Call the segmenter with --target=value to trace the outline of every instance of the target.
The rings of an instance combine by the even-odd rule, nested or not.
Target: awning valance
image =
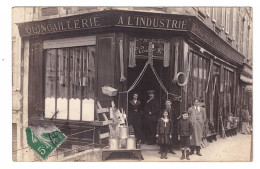
[[[246,83],[252,84],[253,83],[253,79],[245,76],[241,74],[240,76],[240,80]]]

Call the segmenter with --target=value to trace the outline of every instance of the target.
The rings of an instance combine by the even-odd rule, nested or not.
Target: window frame
[[[76,47],[86,47],[86,50],[89,50],[89,47],[94,47],[95,49],[94,62],[95,63],[94,68],[94,78],[93,85],[95,86],[96,80],[97,80],[96,73],[97,70],[96,65],[97,60],[96,57],[97,53],[96,42],[96,36],[89,36],[85,37],[69,38],[61,39],[47,40],[43,41],[44,72],[44,101],[46,98],[46,58],[47,50],[55,50],[56,54],[55,77],[55,97],[54,95],[55,103],[55,112],[57,112],[57,99],[58,101],[57,94],[57,86],[59,82],[57,78],[58,74],[58,61],[59,63],[58,50],[60,49],[64,49],[68,50],[68,63],[67,68],[70,69],[70,50],[73,48],[74,51]],[[70,110],[69,105],[72,98],[70,95],[70,84],[69,82],[67,89],[68,90],[67,95],[67,117],[65,120],[72,121],[76,121],[74,120],[69,118]],[[82,105],[83,97],[83,89],[84,88],[80,87],[80,97],[77,99],[80,99],[80,120],[78,120],[82,122],[87,121],[82,119],[83,111],[83,103]],[[93,113],[95,113],[95,105],[96,91],[95,87],[94,87],[93,92],[94,96],[90,99],[94,100],[94,111]],[[81,65],[82,70],[80,70],[81,74],[81,77],[80,80],[82,84],[83,74],[83,68]],[[57,114],[56,114],[53,119],[59,120],[63,120],[65,119],[61,119],[57,118]],[[68,78],[70,78],[70,73],[68,70]],[[79,64],[83,64],[82,60]],[[44,108],[45,110],[45,105]],[[92,115],[95,116],[94,114]]]

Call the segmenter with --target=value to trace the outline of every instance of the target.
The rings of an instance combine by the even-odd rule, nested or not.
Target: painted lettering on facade
[[[164,29],[171,29],[186,30],[188,27],[188,20],[184,19],[168,18],[153,17],[141,16],[125,16],[119,15],[118,18],[116,25],[120,26],[137,27],[149,28]]]
[[[153,49],[152,47],[153,52],[153,56],[163,57],[164,55],[164,42],[167,42],[163,40],[144,39],[139,38],[141,39],[136,39],[136,45],[135,54],[137,55],[148,56],[148,50],[149,42],[151,41],[153,44]]]
[[[72,31],[75,30],[80,30],[103,27],[115,26],[139,28],[159,29],[166,30],[188,30],[191,24],[190,19],[174,15],[175,16],[167,16],[151,17],[144,14],[145,16],[138,15],[132,14],[132,15],[125,13],[112,13],[104,14],[101,12],[94,15],[85,14],[81,15],[62,18],[58,18],[47,20],[18,24],[21,36],[27,36],[52,33]]]
[[[76,19],[72,20],[62,21],[50,23],[30,24],[25,25],[25,30],[28,35],[43,34],[58,32],[61,32],[73,30],[78,30],[88,28],[99,27],[100,25],[100,17],[89,17],[91,18]]]

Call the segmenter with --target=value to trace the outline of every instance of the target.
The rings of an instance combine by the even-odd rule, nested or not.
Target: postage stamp
[[[55,149],[65,141],[66,137],[63,133],[61,133],[59,129],[55,126],[49,126],[47,127],[27,127],[26,132],[28,145],[41,157],[45,160]]]

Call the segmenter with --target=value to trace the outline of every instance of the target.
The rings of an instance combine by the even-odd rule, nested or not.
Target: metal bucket
[[[135,137],[131,137],[127,139],[127,149],[136,149],[136,141]]]
[[[126,126],[120,126],[119,129],[119,138],[122,139],[127,139],[128,137],[128,127]]]
[[[117,138],[109,138],[109,145],[110,149],[115,150],[117,150],[119,146],[118,145],[119,142]]]

